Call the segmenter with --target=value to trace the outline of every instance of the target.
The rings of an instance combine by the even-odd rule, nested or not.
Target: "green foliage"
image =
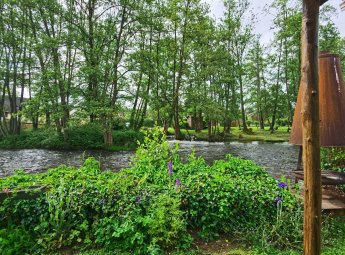
[[[275,198],[281,198],[283,207],[281,209],[284,213],[289,212],[295,213],[299,207],[298,199],[293,196],[287,189],[280,188],[277,183],[266,171],[250,161],[245,161],[228,155],[227,161],[217,161],[212,167],[208,167],[202,159],[193,161],[194,167],[187,169],[186,177],[180,179],[187,187],[183,193],[189,218],[193,226],[200,229],[200,234],[204,237],[212,237],[222,233],[230,233],[247,230],[254,229],[262,222],[273,221],[279,208],[275,202]],[[284,244],[281,241],[279,245]]]
[[[114,145],[132,147],[136,147],[138,141],[143,141],[144,137],[145,136],[141,133],[133,130],[127,130],[123,131],[113,131],[113,143]]]
[[[154,127],[155,125],[155,121],[151,119],[145,119],[143,122],[143,127]]]
[[[343,148],[329,147],[331,148],[321,148],[321,165],[322,169],[332,170],[336,170],[341,172],[345,172],[345,149]]]
[[[59,149],[104,149],[103,130],[100,125],[93,123],[89,123],[84,125],[71,127],[68,132],[69,136],[68,141],[64,141],[64,137],[60,135],[53,129],[47,128],[49,129],[28,130],[24,131],[19,135],[8,136],[0,140],[0,148],[36,148]],[[139,132],[131,130],[124,130],[122,131],[113,131],[113,147],[123,149],[133,149],[137,146],[137,141],[143,141],[143,134]]]
[[[92,123],[91,123],[84,125],[75,127],[70,129],[69,134],[70,139],[69,143],[72,148],[102,148],[104,143],[103,140],[102,129],[98,124]]]
[[[2,255],[21,254],[25,254],[25,252],[32,248],[33,245],[35,244],[32,236],[31,233],[21,226],[10,225],[8,228],[4,228],[0,229],[0,250]]]
[[[113,250],[135,254],[163,254],[167,251],[186,251],[190,246],[192,239],[186,229],[196,230],[204,239],[211,239],[223,234],[231,235],[235,234],[248,240],[264,251],[274,250],[278,247],[300,249],[302,218],[301,204],[298,198],[290,193],[290,189],[284,181],[280,183],[272,178],[266,171],[250,161],[243,160],[229,155],[226,160],[217,161],[211,166],[207,165],[203,159],[190,155],[187,163],[183,163],[176,152],[178,147],[171,150],[166,139],[158,130],[148,133],[134,157],[132,167],[118,172],[100,171],[99,163],[91,158],[85,161],[83,167],[76,169],[72,167],[62,166],[40,174],[29,175],[19,172],[12,176],[0,179],[0,189],[16,190],[39,185],[47,186],[48,190],[33,201],[8,198],[0,203],[0,247],[6,250],[7,254],[44,253],[66,246],[89,247],[102,247],[108,250]],[[343,231],[334,225],[332,231]]]
[[[6,137],[0,141],[0,147],[3,148],[50,148],[55,149],[60,148],[64,146],[63,137],[58,135],[53,129],[38,129],[40,130],[24,131],[19,134],[21,135],[14,135]]]

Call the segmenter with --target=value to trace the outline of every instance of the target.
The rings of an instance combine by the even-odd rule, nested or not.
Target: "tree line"
[[[248,1],[224,0],[224,15],[219,21],[209,16],[209,5],[200,0],[50,0],[0,0],[0,117],[0,137],[20,133],[22,115],[30,119],[34,129],[38,128],[39,122],[43,120],[45,125],[54,127],[68,141],[70,126],[82,123],[95,122],[102,126],[105,144],[111,144],[113,128],[121,115],[128,113],[129,128],[139,131],[147,117],[151,118],[166,130],[170,126],[174,127],[176,139],[181,138],[180,124],[186,116],[192,116],[196,120],[204,120],[208,125],[209,135],[215,134],[219,125],[224,126],[224,132],[229,133],[232,121],[239,121],[244,131],[248,131],[247,115],[255,116],[261,129],[267,122],[273,132],[278,118],[286,118],[287,125],[291,124],[300,78],[300,41],[301,3],[294,0],[280,0],[267,7],[266,13],[274,16],[274,39],[268,44],[264,44],[254,29],[256,21],[260,19],[260,15],[255,13]],[[328,6],[323,9],[319,48],[339,53],[344,60],[345,41],[330,18],[333,9]],[[11,116],[8,122],[5,117],[5,101],[8,99]],[[196,124],[196,129],[203,128]]]

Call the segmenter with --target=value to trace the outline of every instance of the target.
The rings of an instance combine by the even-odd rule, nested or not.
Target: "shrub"
[[[94,148],[92,149],[102,148],[104,144],[103,137],[102,128],[97,124],[93,123],[89,123],[84,125],[75,127],[71,127],[69,133],[69,139],[70,147],[75,148],[79,148],[83,149],[88,148]]]
[[[73,126],[69,128],[69,140],[65,143],[63,136],[58,134],[55,129],[49,128],[27,131],[29,130],[22,131],[20,135],[14,135],[6,137],[0,141],[0,148],[36,148],[59,149],[103,149],[104,147],[103,129],[99,124],[93,123],[89,123],[81,126]],[[132,149],[136,147],[138,141],[143,141],[143,134],[133,130],[126,130],[124,131],[113,131],[113,142],[114,146],[126,147]]]
[[[128,126],[129,121],[122,117],[117,117],[113,122],[113,128],[116,130],[126,130],[127,128],[127,124]]]
[[[58,135],[54,129],[48,128],[46,129],[41,129],[29,131],[26,130],[21,132],[19,135],[14,135],[5,137],[0,143],[0,147],[5,148],[52,148],[52,149],[56,148],[60,148],[64,146],[63,137]]]
[[[64,246],[97,244],[108,249],[122,250],[135,254],[158,254],[175,249],[186,250],[192,241],[186,229],[196,229],[202,237],[209,239],[224,233],[229,234],[237,232],[249,236],[258,235],[254,230],[261,226],[273,226],[278,213],[288,213],[292,215],[300,209],[298,199],[290,193],[286,187],[269,176],[266,171],[251,162],[228,156],[226,161],[216,161],[212,166],[208,166],[203,159],[190,156],[187,163],[183,163],[176,152],[178,148],[171,150],[165,137],[155,129],[154,133],[149,133],[141,143],[133,160],[133,167],[116,173],[108,171],[100,172],[99,163],[91,158],[85,161],[84,166],[78,169],[72,167],[62,166],[42,174],[27,175],[19,171],[14,175],[0,180],[0,190],[19,189],[34,185],[43,185],[49,187],[48,191],[33,201],[8,198],[0,203],[0,228],[5,230],[14,229],[13,236],[6,235],[6,231],[0,233],[0,247],[6,247],[15,242],[25,242],[17,235],[31,233],[26,245],[14,246],[7,254],[44,253]],[[296,230],[289,225],[283,235],[274,245],[285,245],[286,240],[293,240],[290,236],[296,236]],[[272,240],[269,235],[266,240]]]
[[[132,130],[128,130],[124,131],[113,131],[113,144],[119,146],[136,147],[138,141],[143,141],[144,136],[142,133]]]
[[[189,129],[189,126],[187,122],[184,121],[179,124],[180,129]]]

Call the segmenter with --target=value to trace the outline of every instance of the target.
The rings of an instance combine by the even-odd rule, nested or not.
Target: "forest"
[[[207,128],[209,137],[219,132],[230,133],[232,125],[240,126],[242,132],[250,132],[248,125],[253,124],[263,130],[266,125],[272,132],[280,126],[291,126],[300,79],[300,44],[301,2],[293,0],[279,0],[266,7],[263,13],[252,8],[249,1],[224,0],[224,16],[219,19],[212,18],[208,4],[200,0],[111,0],[53,0],[48,2],[41,0],[1,0],[0,5],[1,14],[0,19],[0,137],[7,137],[20,134],[23,129],[51,128],[66,142],[70,141],[73,128],[91,124],[97,126],[102,133],[104,145],[113,144],[113,130],[122,127],[138,131],[144,126],[161,125],[167,133],[168,127],[173,127],[176,139],[184,138],[180,131],[186,124],[187,118],[193,118],[195,131]],[[326,5],[321,11],[320,38],[320,50],[326,50],[340,55],[344,71],[345,41],[330,17],[338,10]],[[255,33],[255,25],[262,15],[273,15],[273,27],[266,27],[274,32],[274,38],[268,43],[262,42],[261,35]]]

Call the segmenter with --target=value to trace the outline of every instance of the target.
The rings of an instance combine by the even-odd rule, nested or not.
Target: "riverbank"
[[[28,129],[22,131],[20,135],[13,135],[0,138],[0,149],[41,149],[64,150],[94,150],[117,151],[135,151],[137,147],[137,141],[143,141],[144,133],[132,130],[113,130],[113,142],[112,146],[104,146],[103,137],[102,129],[97,125],[89,124],[84,126],[70,128],[68,142],[65,142],[63,136],[58,134],[53,128],[47,128],[35,130]],[[273,134],[267,128],[264,130],[253,128],[251,133],[246,133],[234,126],[229,134],[224,134],[220,133],[209,138],[207,129],[197,132],[193,130],[180,129],[184,140],[189,141],[193,140],[199,141],[222,142],[229,142],[233,141],[248,142],[256,141],[265,142],[284,142],[288,141],[290,135],[287,131],[287,127],[279,127]],[[174,128],[168,128],[168,136],[174,137]]]
[[[232,127],[229,134],[224,134],[221,126],[219,132],[219,133],[209,138],[207,129],[202,130],[199,132],[195,132],[195,130],[181,129],[181,133],[185,140],[211,141],[212,142],[222,142],[224,141],[229,142],[233,141],[250,142],[254,141],[267,142],[285,142],[289,140],[290,134],[287,127],[280,127],[272,133],[267,126],[264,130],[255,127],[251,127],[251,133],[246,133],[242,130],[237,127]],[[174,129],[169,127],[168,131],[168,135],[174,135]]]
[[[98,125],[92,124],[89,124],[76,127],[71,127],[69,131],[69,138],[67,142],[65,141],[63,136],[58,134],[54,128],[45,128],[34,130],[28,129],[24,130],[18,135],[11,135],[0,139],[0,149],[41,149],[64,150],[94,150],[117,151],[134,151],[137,147],[137,141],[143,141],[144,135],[143,133],[132,130],[113,130],[113,142],[112,146],[105,146],[104,143],[102,130]]]

